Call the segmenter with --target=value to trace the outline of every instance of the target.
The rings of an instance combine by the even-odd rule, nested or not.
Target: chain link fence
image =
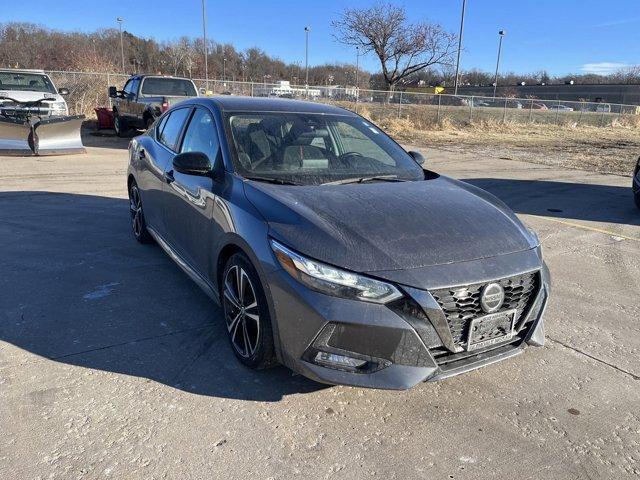
[[[466,125],[485,122],[496,122],[522,124],[586,125],[600,127],[616,125],[640,126],[640,106],[597,102],[578,102],[529,98],[525,99],[419,93],[403,91],[383,91],[358,89],[351,87],[293,85],[285,81],[274,83],[195,79],[194,82],[203,95],[238,95],[300,99],[335,104],[355,111],[375,121],[394,119],[407,119],[417,128],[428,128],[433,125],[447,122],[456,125]],[[130,75],[108,73],[48,71],[57,87],[69,88],[70,94],[66,99],[72,114],[94,115],[94,108],[111,106],[107,91],[110,85],[122,88]]]

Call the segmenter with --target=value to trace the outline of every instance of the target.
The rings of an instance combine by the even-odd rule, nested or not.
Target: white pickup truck
[[[25,108],[16,103],[6,99],[6,97],[22,102],[33,102],[44,99],[39,106],[28,107],[32,112],[37,109],[37,115],[41,117],[60,116],[68,116],[68,109],[67,104],[63,96],[69,93],[67,89],[63,88],[57,89],[48,75],[42,70],[12,69],[0,69],[0,109],[9,116],[18,110]]]

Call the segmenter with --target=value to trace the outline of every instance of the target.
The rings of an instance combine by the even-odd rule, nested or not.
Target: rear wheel
[[[126,122],[122,119],[118,113],[116,112],[114,115],[114,129],[118,137],[124,137],[128,129]]]
[[[233,350],[237,358],[245,365],[253,369],[265,368],[276,363],[271,322],[264,290],[254,267],[244,254],[240,253],[233,255],[227,262],[222,279],[222,300],[224,313],[229,339]]]
[[[139,190],[136,183],[133,181],[129,189],[130,213],[132,231],[137,241],[144,244],[152,243],[153,239],[147,229]]]

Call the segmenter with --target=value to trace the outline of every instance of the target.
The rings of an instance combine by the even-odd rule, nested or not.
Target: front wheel
[[[228,261],[223,273],[221,290],[224,315],[230,342],[235,355],[244,365],[254,369],[265,368],[276,363],[271,322],[265,294],[257,273],[250,261],[243,253],[233,255]]]

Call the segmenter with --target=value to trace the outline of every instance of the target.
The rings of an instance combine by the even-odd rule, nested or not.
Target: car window
[[[0,87],[4,90],[35,91],[49,93],[57,93],[51,81],[47,75],[22,72],[0,72]]]
[[[140,81],[140,80],[136,78],[137,79],[133,79],[130,86],[130,93],[133,95],[137,94],[138,88]]]
[[[133,80],[128,80],[125,85],[123,89],[123,92],[127,93],[131,93],[133,84]]]
[[[239,112],[227,114],[235,150],[233,160],[236,171],[245,176],[266,176],[309,185],[354,178],[374,176],[389,176],[403,180],[424,180],[424,171],[403,149],[375,126],[363,118],[347,115],[335,115],[304,113],[257,112],[253,113]]]
[[[181,152],[201,152],[207,155],[212,164],[215,162],[219,149],[219,142],[214,120],[211,114],[207,111],[201,108],[197,108],[193,115],[185,133],[182,145]]]
[[[157,137],[158,141],[173,151],[177,151],[181,132],[184,125],[191,110],[188,108],[181,108],[171,112],[167,117],[165,122],[164,118]]]

